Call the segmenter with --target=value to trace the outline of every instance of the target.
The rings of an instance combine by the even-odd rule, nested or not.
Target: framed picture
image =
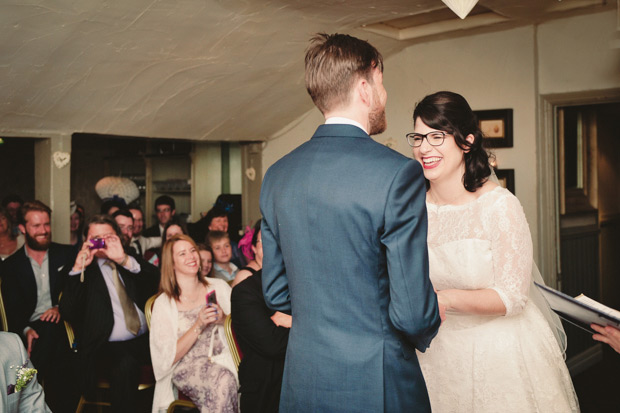
[[[494,110],[474,111],[478,119],[479,125],[484,135],[484,146],[492,148],[504,148],[513,147],[513,109],[500,109],[498,110]]]
[[[514,169],[495,169],[495,173],[498,179],[501,186],[507,189],[515,195],[515,186]]]

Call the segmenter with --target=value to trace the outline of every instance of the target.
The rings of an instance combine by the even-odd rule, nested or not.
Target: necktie
[[[133,242],[133,247],[138,255],[141,257],[143,256],[143,254],[141,246],[138,240],[136,239],[134,239]]]
[[[126,327],[132,334],[137,335],[140,329],[140,322],[138,314],[133,302],[127,294],[124,286],[119,276],[118,271],[114,262],[108,260],[106,263],[113,271],[113,282],[118,294],[121,305],[124,315]]]

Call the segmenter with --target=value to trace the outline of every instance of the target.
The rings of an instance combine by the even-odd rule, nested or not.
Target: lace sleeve
[[[486,223],[491,235],[494,273],[494,289],[500,296],[506,308],[506,316],[517,314],[523,310],[527,302],[529,287],[531,283],[531,273],[533,258],[533,250],[531,236],[529,229],[522,207],[517,198],[509,193],[496,201],[491,208],[489,219]]]

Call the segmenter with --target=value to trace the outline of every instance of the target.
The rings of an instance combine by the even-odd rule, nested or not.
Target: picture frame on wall
[[[513,147],[513,109],[498,109],[496,110],[490,110],[474,111],[478,119],[479,124],[484,136],[484,146],[490,148],[508,148]]]
[[[501,186],[507,189],[515,196],[515,180],[514,169],[494,169],[495,173]]]

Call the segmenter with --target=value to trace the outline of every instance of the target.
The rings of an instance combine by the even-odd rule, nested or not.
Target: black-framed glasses
[[[432,131],[426,134],[414,133],[405,134],[409,145],[413,147],[420,147],[425,137],[427,141],[431,146],[441,146],[445,139],[446,133],[442,131]]]

